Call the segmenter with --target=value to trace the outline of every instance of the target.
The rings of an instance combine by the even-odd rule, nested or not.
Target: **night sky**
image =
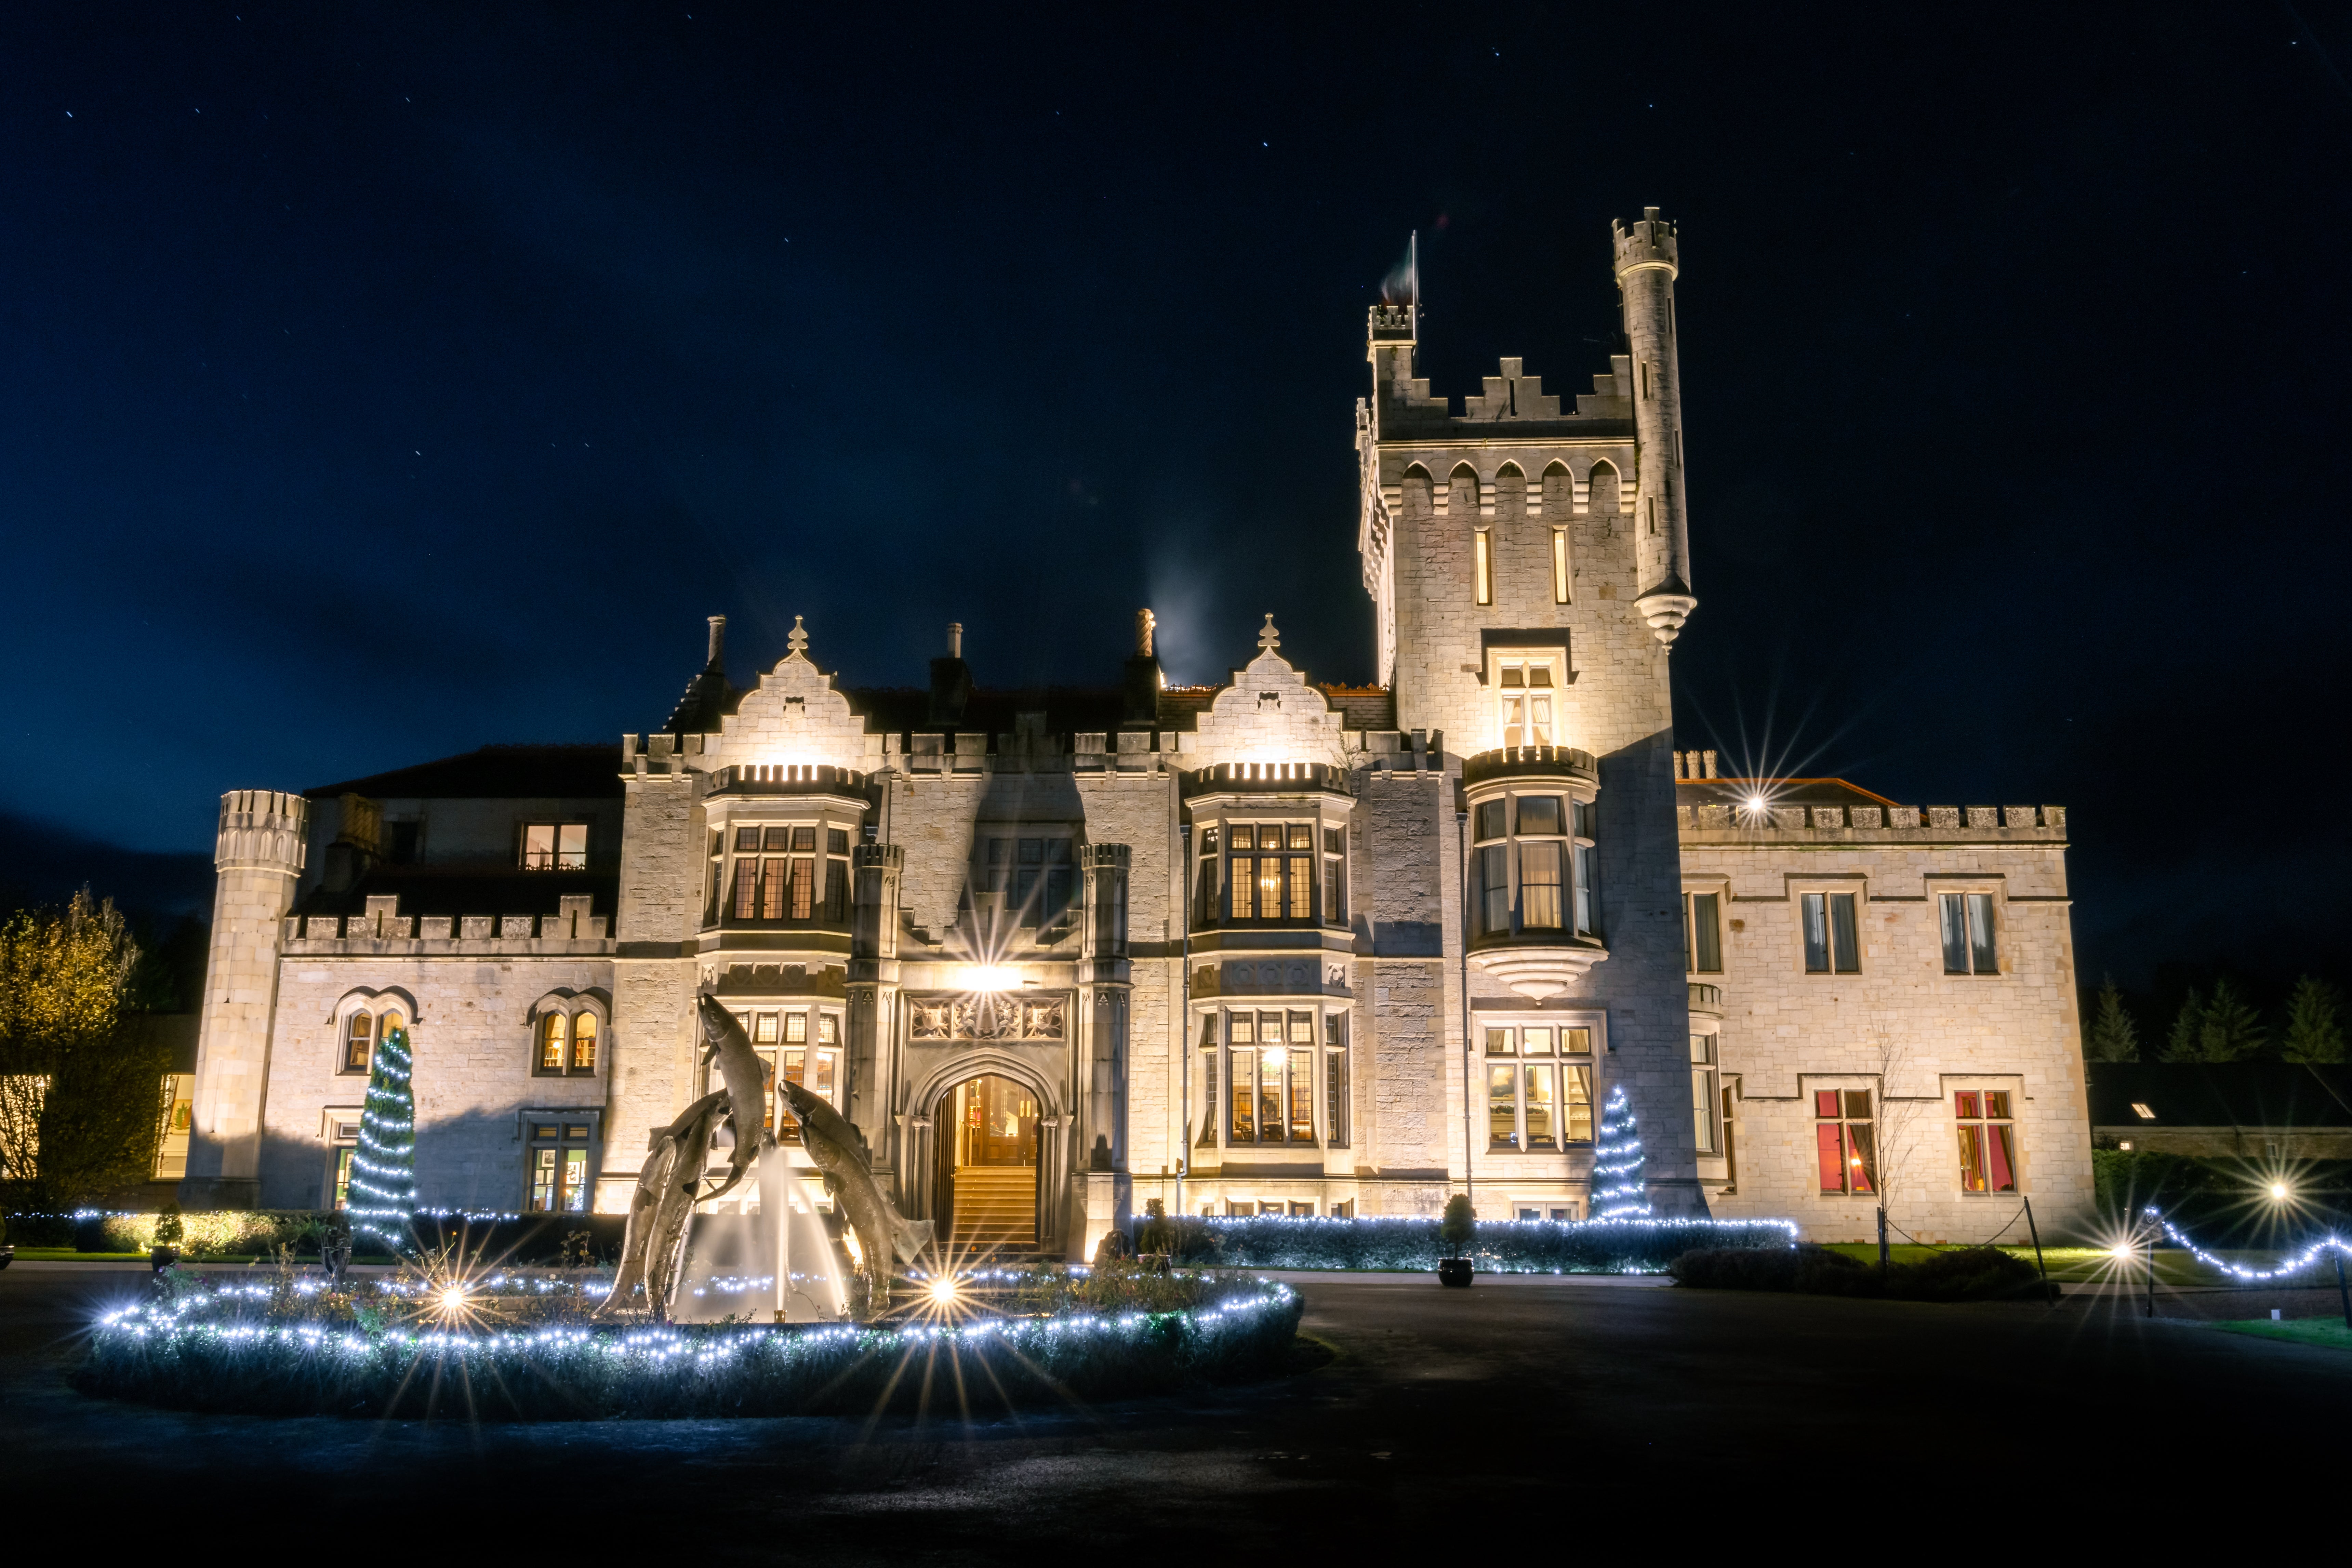
[[[919,684],[950,618],[983,685],[1115,681],[1137,605],[1157,609],[1171,679],[1222,679],[1268,609],[1316,679],[1370,678],[1370,612],[1358,581],[1352,404],[1364,391],[1363,312],[1419,229],[1424,374],[1457,397],[1509,353],[1570,395],[1605,368],[1618,329],[1607,223],[1654,204],[1677,222],[1696,615],[1674,656],[1680,742],[1783,772],[1839,774],[1909,804],[2066,804],[2083,967],[2141,987],[2223,964],[2263,984],[2344,965],[2345,761],[2347,439],[2352,23],[2274,5],[1974,9],[1918,30],[1919,11],[1502,6],[1237,12],[1093,7],[1048,23],[908,7],[825,31],[808,8],[240,5],[9,6],[0,26],[0,537],[5,538],[4,859],[20,885],[92,875],[133,902],[205,882],[217,794],[232,786],[306,787],[503,741],[605,740],[658,726],[701,658],[705,614],[730,615],[733,675],[748,683],[804,614],[817,660],[856,684]]]

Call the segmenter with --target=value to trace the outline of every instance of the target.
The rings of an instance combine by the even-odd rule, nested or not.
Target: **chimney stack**
[[[708,668],[723,669],[725,632],[727,618],[723,614],[709,616],[709,643]]]
[[[961,647],[963,627],[961,623],[949,623],[947,629],[948,635],[948,658],[960,660],[962,657]]]
[[[1142,608],[1136,613],[1136,657],[1145,658],[1154,658],[1154,637],[1157,619],[1150,608]]]

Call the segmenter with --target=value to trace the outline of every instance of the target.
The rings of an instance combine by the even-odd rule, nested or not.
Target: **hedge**
[[[1436,1218],[1258,1215],[1141,1221],[1138,1235],[1142,1244],[1167,1241],[1180,1261],[1226,1267],[1325,1270],[1433,1271],[1442,1254]],[[1796,1226],[1780,1220],[1637,1219],[1579,1221],[1481,1221],[1467,1253],[1479,1270],[1500,1273],[1644,1273],[1663,1271],[1677,1256],[1696,1248],[1787,1248],[1796,1240]]]
[[[558,1259],[569,1237],[585,1231],[592,1258],[606,1263],[617,1258],[625,1226],[625,1215],[564,1214],[517,1215],[470,1215],[454,1213],[418,1215],[411,1227],[420,1251],[462,1237],[467,1250],[518,1263],[550,1263]],[[314,1255],[322,1231],[337,1215],[324,1211],[277,1210],[222,1210],[184,1212],[179,1250],[193,1260],[211,1257],[268,1257],[281,1244]],[[139,1252],[152,1247],[161,1214],[83,1211],[73,1213],[21,1213],[5,1215],[8,1241],[26,1247],[72,1247],[83,1252]],[[382,1251],[382,1242],[373,1237],[361,1237],[357,1249],[363,1255]]]
[[[85,1393],[202,1412],[515,1420],[855,1415],[938,1407],[978,1410],[1138,1395],[1278,1373],[1286,1365],[1302,1308],[1297,1294],[1279,1285],[1254,1285],[1207,1309],[1151,1313],[1076,1312],[1038,1318],[982,1320],[958,1328],[715,1325],[661,1328],[556,1325],[523,1332],[445,1333],[272,1321],[182,1322],[162,1306],[120,1314],[101,1325],[72,1382]]]
[[[2051,1293],[2033,1265],[1990,1246],[1953,1248],[1912,1264],[1891,1264],[1885,1268],[1824,1247],[1803,1246],[1770,1251],[1712,1248],[1689,1252],[1674,1260],[1670,1270],[1681,1285],[1704,1288],[1938,1301],[2044,1299]]]

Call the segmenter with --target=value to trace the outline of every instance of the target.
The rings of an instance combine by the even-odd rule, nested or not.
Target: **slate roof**
[[[2226,1063],[2095,1062],[2086,1066],[2091,1125],[2100,1129],[2208,1128],[2298,1129],[2352,1126],[2352,1068],[2268,1061]],[[2144,1119],[2133,1109],[2136,1102],[2155,1114]]]
[[[589,744],[527,744],[486,746],[477,751],[362,778],[315,787],[305,792],[307,798],[322,799],[351,792],[376,799],[430,798],[434,799],[617,798],[623,796],[618,737],[610,742]]]
[[[1893,805],[1896,803],[1840,778],[1763,778],[1677,779],[1678,805],[1721,804],[1742,807],[1755,794],[1762,793],[1771,805]]]

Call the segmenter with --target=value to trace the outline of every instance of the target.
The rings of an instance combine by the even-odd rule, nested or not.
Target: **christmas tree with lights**
[[[1644,1217],[1651,1214],[1643,1176],[1644,1160],[1633,1114],[1622,1085],[1612,1085],[1604,1105],[1592,1168],[1594,1214],[1600,1219]]]
[[[385,1029],[372,1056],[365,1105],[348,1187],[348,1212],[354,1231],[373,1234],[385,1240],[397,1254],[414,1250],[411,1225],[417,1203],[415,1167],[415,1101],[412,1082],[413,1062],[404,1028]]]

